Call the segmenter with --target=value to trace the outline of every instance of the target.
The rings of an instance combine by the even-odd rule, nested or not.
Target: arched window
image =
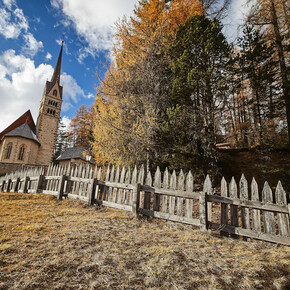
[[[55,110],[53,110],[52,113],[53,116],[55,116]]]
[[[53,92],[53,96],[57,96],[57,90],[54,90]]]
[[[12,143],[9,143],[7,146],[6,153],[5,159],[6,157],[6,159],[10,159],[11,154],[12,150]]]
[[[18,160],[23,160],[24,158],[24,156],[25,146],[23,145],[22,144],[19,151]]]

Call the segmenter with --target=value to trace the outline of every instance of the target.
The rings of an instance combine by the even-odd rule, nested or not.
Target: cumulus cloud
[[[17,7],[16,1],[12,0],[6,0],[2,2],[5,4],[4,8],[0,8],[0,32],[5,38],[10,39],[15,39],[21,36],[24,41],[24,45],[22,48],[22,52],[26,55],[31,57],[35,56],[40,49],[43,48],[43,44],[41,41],[37,41],[33,35],[29,31],[29,25],[27,20],[22,10]]]
[[[54,8],[62,12],[64,20],[71,22],[79,36],[83,38],[87,42],[88,46],[80,50],[79,62],[80,62],[89,55],[94,55],[99,52],[97,51],[106,50],[110,51],[112,47],[112,36],[114,23],[125,14],[130,15],[137,0],[112,0],[102,1],[80,0],[51,0],[51,3]]]
[[[39,50],[43,48],[43,44],[41,41],[37,41],[31,33],[27,33],[27,34],[23,36],[24,40],[25,40],[25,44],[22,50],[26,55],[33,57],[36,55]]]
[[[51,78],[53,71],[52,65],[42,64],[36,67],[33,60],[22,55],[17,55],[14,50],[7,50],[0,55],[0,94],[1,98],[0,115],[0,132],[30,108],[35,121],[37,117],[40,103],[46,80]],[[61,83],[64,87],[63,98],[63,107],[62,111],[70,107],[72,102],[77,102],[79,98],[84,96],[84,92],[78,85],[73,77],[65,73],[63,73],[61,77]]]
[[[18,38],[22,31],[26,33],[28,30],[28,23],[24,15],[22,10],[17,8],[13,11],[8,9],[1,8],[0,11],[0,34],[2,34],[5,38],[9,39],[13,39]],[[9,6],[7,7],[11,7],[13,6]]]

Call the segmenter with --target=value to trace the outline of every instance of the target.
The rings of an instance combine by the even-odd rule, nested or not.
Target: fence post
[[[139,213],[140,201],[141,184],[139,183],[137,183],[134,188],[133,191],[132,208],[132,212],[134,213],[138,216]]]
[[[212,189],[212,184],[210,179],[208,175],[207,175],[204,183],[203,190],[200,195],[199,203],[200,221],[200,228],[203,230],[207,230],[208,228],[208,221],[211,221],[211,212],[211,208],[212,207],[208,206],[207,197],[208,193],[211,193]]]
[[[93,178],[91,182],[89,187],[88,204],[89,206],[93,206],[95,202],[96,187],[98,183],[98,179],[97,178]]]
[[[18,187],[20,182],[20,178],[17,178],[15,183],[13,191],[16,192],[18,192]]]
[[[3,179],[1,187],[1,192],[5,191],[4,190],[5,184],[6,183],[5,179]]]
[[[30,178],[27,176],[25,176],[23,189],[23,193],[27,193],[28,191],[28,183]]]
[[[207,197],[207,193],[206,191],[202,191],[200,194],[199,201],[199,205],[200,223],[200,227],[201,229],[206,231],[207,229]]]
[[[59,186],[58,191],[57,199],[60,200],[62,200],[64,190],[64,186],[66,178],[66,175],[62,175],[60,178]]]
[[[40,175],[38,178],[35,190],[36,190],[36,193],[39,193],[43,188],[44,175]]]
[[[8,179],[7,186],[5,192],[9,192],[10,190],[10,188],[12,180],[10,179]]]

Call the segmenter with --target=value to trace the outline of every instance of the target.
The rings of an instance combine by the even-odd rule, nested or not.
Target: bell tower
[[[37,160],[37,164],[42,165],[48,165],[52,160],[53,155],[55,146],[60,115],[62,102],[62,98],[63,88],[60,84],[61,63],[62,57],[63,41],[58,58],[57,62],[51,81],[47,81],[44,90],[42,98],[40,105],[39,114],[37,119],[36,130],[37,137],[41,145],[38,152]]]

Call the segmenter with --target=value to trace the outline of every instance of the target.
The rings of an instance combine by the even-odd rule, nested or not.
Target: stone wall
[[[37,160],[37,155],[39,148],[39,146],[35,141],[28,139],[20,137],[4,137],[0,151],[0,162],[14,163],[23,164],[35,164]],[[23,144],[25,148],[24,153],[23,160],[18,159],[20,148]],[[9,159],[6,159],[7,147],[10,143],[12,145],[12,149],[11,154]]]

